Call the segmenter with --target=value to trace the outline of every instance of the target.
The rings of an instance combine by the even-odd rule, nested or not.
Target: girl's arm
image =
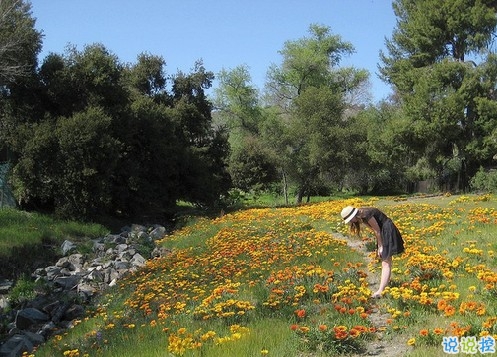
[[[377,242],[378,250],[378,254],[381,258],[381,253],[383,249],[382,244],[381,231],[379,226],[375,218],[373,217],[371,217],[367,222],[367,224],[373,231],[375,235]]]

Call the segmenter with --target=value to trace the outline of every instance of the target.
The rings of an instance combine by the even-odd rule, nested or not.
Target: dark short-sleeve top
[[[377,208],[373,207],[367,207],[365,208],[361,208],[361,213],[359,217],[366,223],[373,216],[377,222],[380,229],[383,248],[382,259],[386,259],[393,255],[404,253],[404,242],[400,232],[391,219],[387,215]]]

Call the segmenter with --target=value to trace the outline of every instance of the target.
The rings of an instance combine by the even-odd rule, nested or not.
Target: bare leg
[[[392,263],[392,257],[390,257],[382,261],[382,265],[381,276],[380,285],[377,291],[372,295],[374,298],[379,297],[381,297],[382,291],[386,288],[389,283],[391,275]]]

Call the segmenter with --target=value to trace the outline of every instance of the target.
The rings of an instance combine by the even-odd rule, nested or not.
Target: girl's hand
[[[378,246],[377,253],[379,258],[383,257],[382,256],[383,248],[381,245],[379,248]]]

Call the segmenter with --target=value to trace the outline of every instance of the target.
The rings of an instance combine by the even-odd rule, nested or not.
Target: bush
[[[22,276],[16,283],[12,289],[10,293],[11,306],[17,306],[21,305],[26,302],[35,298],[37,294],[36,291],[37,287],[39,284],[33,281],[26,276]]]
[[[481,166],[477,173],[471,178],[470,182],[470,186],[473,191],[487,192],[496,193],[497,191],[497,170],[486,170]]]

